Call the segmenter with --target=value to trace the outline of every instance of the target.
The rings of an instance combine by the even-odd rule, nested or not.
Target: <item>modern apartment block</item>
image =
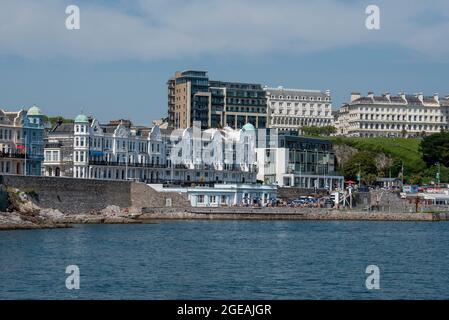
[[[252,124],[255,128],[267,128],[267,107],[265,93],[261,84],[246,83],[215,81],[210,81],[213,97],[217,101],[214,105],[213,111],[218,110],[223,104],[223,111],[221,115],[221,125],[230,127],[234,129],[239,129],[248,123]],[[218,115],[215,121],[210,124],[213,128],[219,123]],[[222,98],[214,92],[222,94]],[[224,101],[221,105],[220,101]]]
[[[0,174],[41,175],[41,165],[43,161],[44,125],[44,117],[40,110],[37,106],[33,106],[28,111],[22,110],[15,112],[10,112],[0,109]]]
[[[268,127],[272,128],[276,128],[282,131],[298,131],[301,126],[332,126],[334,123],[334,118],[332,114],[332,101],[330,91],[309,90],[297,89],[287,89],[282,87],[274,88],[265,87],[268,107],[269,121]]]
[[[201,129],[214,128],[218,128],[228,126],[234,129],[241,129],[245,124],[250,123],[257,128],[265,128],[267,125],[267,107],[265,93],[260,84],[218,81],[210,80],[206,71],[187,70],[182,72],[176,72],[174,76],[167,82],[168,90],[168,116],[169,126],[176,129],[192,127],[194,122],[201,122]]]
[[[258,179],[267,184],[276,184],[282,187],[316,188],[335,189],[343,189],[344,177],[339,175],[335,169],[335,156],[333,151],[332,144],[329,140],[300,137],[296,135],[291,135],[288,133],[282,133],[278,135],[266,135],[267,140],[264,146],[260,146],[256,149],[258,169]]]
[[[388,93],[376,97],[373,92],[369,92],[367,96],[362,96],[358,93],[351,93],[351,101],[340,108],[338,116],[338,134],[347,136],[370,137],[378,136],[397,137],[408,137],[436,133],[449,128],[449,95],[441,99],[436,93],[432,96],[425,96],[421,93],[413,95],[408,95],[400,92],[398,96],[393,96]]]

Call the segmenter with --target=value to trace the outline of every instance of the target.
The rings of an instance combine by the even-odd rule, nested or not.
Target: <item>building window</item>
[[[203,204],[204,202],[204,197],[205,199],[204,195],[199,195],[197,196],[198,202],[199,204]]]

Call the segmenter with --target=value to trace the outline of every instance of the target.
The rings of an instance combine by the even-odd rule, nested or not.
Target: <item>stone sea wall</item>
[[[449,221],[449,213],[400,213],[347,211],[319,208],[219,208],[194,208],[181,210],[172,208],[146,208],[139,219],[194,219],[217,220],[346,220],[369,221]]]
[[[98,211],[103,209],[110,205],[115,205],[121,207],[131,207],[130,194],[130,182],[123,181],[109,181],[66,178],[40,177],[4,175],[0,179],[0,183],[7,187],[11,187],[35,195],[35,199],[38,205],[43,208],[50,208],[59,210],[65,213],[76,213]]]
[[[2,175],[0,178],[0,183],[5,188],[10,187],[18,189],[27,193],[33,196],[36,203],[39,207],[55,209],[67,214],[74,214],[98,212],[110,206],[117,206],[121,208],[136,208],[140,210],[143,207],[166,207],[168,198],[173,207],[186,207],[191,205],[183,195],[175,193],[167,193],[161,194],[145,184],[127,181],[113,181],[67,178],[57,177],[39,177],[7,175]]]

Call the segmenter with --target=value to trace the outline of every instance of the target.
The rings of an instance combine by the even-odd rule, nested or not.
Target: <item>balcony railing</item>
[[[4,158],[21,159],[25,159],[25,155],[24,153],[10,152],[1,152],[0,150],[0,158]],[[31,157],[28,155],[26,155],[26,158],[28,159]]]
[[[110,166],[119,166],[123,167],[127,166],[129,167],[150,168],[167,168],[167,166],[162,164],[153,164],[149,163],[149,164],[140,163],[128,162],[128,163],[121,161],[109,161],[93,160],[89,160],[89,164],[91,165]]]
[[[97,160],[89,159],[89,165],[108,166],[113,166],[124,167],[126,166],[136,168],[151,168],[168,169],[172,169],[172,167],[168,165],[162,164],[154,164],[148,163],[148,164],[128,162],[128,163],[121,161],[109,161]],[[173,169],[197,170],[211,170],[211,171],[215,170],[213,165],[197,165],[192,169],[188,166],[183,164],[176,164],[178,165],[173,165]],[[244,172],[248,171],[243,171],[239,165],[231,165],[233,166],[228,165],[219,171]],[[257,165],[248,165],[249,172],[257,172]]]

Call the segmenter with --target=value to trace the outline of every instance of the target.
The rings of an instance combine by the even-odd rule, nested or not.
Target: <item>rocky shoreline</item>
[[[289,208],[285,207],[265,208],[183,208],[121,208],[117,206],[109,206],[99,211],[76,214],[65,214],[58,210],[40,208],[29,194],[17,190],[10,190],[11,205],[8,212],[0,213],[0,230],[38,229],[59,228],[68,228],[76,224],[142,224],[155,223],[162,220],[296,220],[321,221],[325,220],[346,221],[420,221],[424,222],[449,221],[449,212],[406,213],[392,212],[364,212],[350,211],[321,208]]]
[[[425,222],[444,221],[449,221],[449,213],[444,212],[436,213],[410,213],[388,212],[363,212],[318,208],[311,208],[307,209],[299,208],[263,208],[259,209],[249,208],[194,208],[181,210],[177,209],[161,208],[148,209],[138,218],[142,220],[278,220],[333,221],[421,221]]]
[[[31,216],[27,214],[23,214],[19,212],[0,212],[0,231],[5,230],[18,230],[41,229],[66,228],[70,227],[70,225],[53,221],[39,216]]]
[[[142,220],[138,220],[135,216],[123,215],[121,213],[111,214],[106,214],[102,212],[96,213],[65,215],[56,210],[50,210],[46,209],[42,210],[43,214],[39,213],[31,215],[29,213],[11,212],[0,213],[0,231],[5,230],[19,230],[40,229],[69,228],[76,224],[126,224],[149,223]],[[49,211],[53,216],[48,216]]]
[[[32,215],[16,212],[0,213],[0,231],[5,230],[19,230],[61,228],[69,228],[76,224],[143,224],[154,223],[165,220],[263,220],[330,221],[407,221],[426,222],[449,221],[449,214],[445,213],[392,213],[378,212],[374,213],[358,212],[346,212],[334,210],[327,212],[305,213],[297,212],[271,213],[243,212],[233,213],[214,210],[208,212],[193,210],[172,210],[164,208],[153,209],[152,212],[140,213],[130,213],[126,210],[111,206],[99,213],[75,214],[65,215],[56,210],[43,209],[39,214]]]
[[[427,213],[421,214],[415,214],[363,213],[353,212],[349,213],[335,212],[327,214],[257,214],[239,213],[235,214],[221,213],[199,213],[185,212],[155,213],[151,214],[147,213],[137,216],[132,217],[119,215],[115,216],[109,216],[102,214],[86,214],[68,215],[58,219],[28,216],[21,213],[14,212],[12,213],[0,213],[0,231],[10,230],[51,229],[56,228],[69,228],[76,224],[146,224],[164,220],[263,220],[330,221],[419,221],[424,222],[449,221],[449,216],[445,215]]]
[[[104,209],[99,211],[77,214],[65,214],[58,210],[52,209],[40,208],[30,195],[17,189],[8,190],[10,204],[7,212],[0,212],[0,231],[5,230],[18,230],[58,228],[68,228],[75,224],[119,224],[144,223],[144,221],[136,219],[142,213],[133,209],[122,209],[117,206],[109,206]]]

